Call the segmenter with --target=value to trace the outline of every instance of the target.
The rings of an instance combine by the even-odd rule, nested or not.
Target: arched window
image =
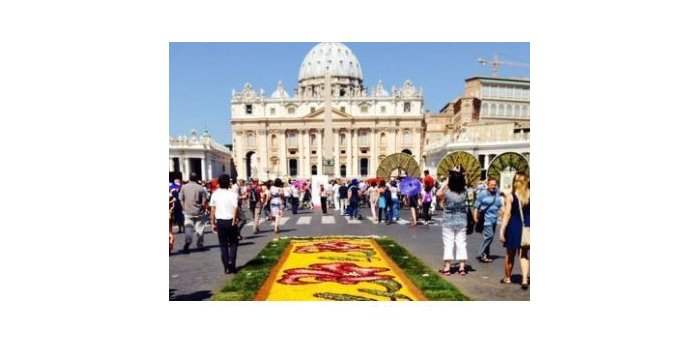
[[[346,145],[346,137],[345,133],[341,133],[340,136],[340,142],[339,140],[340,147],[342,147]]]
[[[407,113],[411,112],[411,106],[410,102],[404,102],[403,109],[405,113]]]
[[[312,146],[316,146],[316,134],[310,134],[310,143]]]
[[[346,177],[347,175],[347,168],[345,164],[344,164],[340,166],[340,176],[342,177]]]
[[[272,148],[276,148],[278,147],[277,142],[277,136],[273,134],[271,137],[271,146]]]
[[[288,132],[287,135],[287,147],[297,147],[297,136],[296,132]]]
[[[312,165],[311,170],[311,174],[313,175],[317,175],[317,165],[313,164],[315,165]]]

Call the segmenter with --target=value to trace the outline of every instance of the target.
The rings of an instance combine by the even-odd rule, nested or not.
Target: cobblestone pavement
[[[411,227],[407,224],[410,217],[410,210],[401,209],[401,223],[392,225],[376,224],[367,218],[368,208],[361,208],[362,220],[350,220],[331,209],[328,215],[321,215],[320,209],[300,211],[296,216],[286,211],[281,235],[299,236],[346,235],[385,235],[395,240],[410,251],[417,257],[437,271],[442,264],[441,216],[439,211],[434,217],[434,224]],[[222,287],[231,276],[224,273],[220,258],[217,237],[206,229],[203,251],[192,249],[189,254],[183,254],[180,250],[184,243],[184,234],[176,234],[176,247],[173,254],[169,257],[169,289],[170,300],[207,300]],[[503,269],[505,250],[497,240],[491,245],[491,253],[497,258],[493,263],[483,264],[475,260],[482,237],[481,234],[475,233],[467,237],[470,272],[465,276],[454,275],[444,277],[472,299],[479,300],[529,300],[529,292],[520,288],[520,270],[517,260],[514,268],[512,285],[504,285],[499,282],[503,275]],[[261,226],[261,233],[253,234],[253,227],[249,224],[243,230],[244,239],[239,246],[237,263],[239,267],[251,260],[273,238],[272,226],[266,223]]]

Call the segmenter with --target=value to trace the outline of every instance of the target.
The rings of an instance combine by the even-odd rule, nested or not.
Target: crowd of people
[[[460,275],[467,275],[467,235],[479,231],[483,236],[477,259],[482,263],[494,262],[489,249],[496,234],[507,250],[504,266],[504,276],[500,283],[510,284],[515,257],[518,256],[523,274],[522,287],[527,290],[529,283],[529,180],[526,174],[518,173],[514,179],[512,191],[504,192],[498,190],[496,179],[490,179],[474,187],[468,187],[463,169],[458,167],[451,170],[442,185],[425,170],[422,179],[406,185],[403,178],[335,179],[318,185],[317,194],[320,200],[319,208],[324,215],[333,210],[354,219],[361,219],[360,207],[369,208],[371,222],[389,225],[399,222],[401,207],[409,207],[411,215],[409,227],[434,224],[432,217],[436,210],[443,211],[442,232],[444,265],[439,271],[446,275],[451,274],[453,264],[458,266],[457,271]],[[294,216],[301,210],[313,210],[311,182],[299,179],[261,181],[257,179],[238,180],[225,174],[209,182],[199,181],[197,174],[191,173],[187,183],[182,184],[180,179],[174,179],[170,185],[170,201],[169,239],[171,253],[175,247],[174,226],[186,236],[182,252],[187,254],[196,237],[196,248],[203,249],[203,235],[206,222],[210,223],[213,231],[217,233],[220,245],[222,262],[226,273],[236,273],[235,260],[243,226],[248,222],[248,212],[255,234],[259,233],[261,224],[268,221],[273,228],[274,240],[280,239],[281,219],[288,210]]]

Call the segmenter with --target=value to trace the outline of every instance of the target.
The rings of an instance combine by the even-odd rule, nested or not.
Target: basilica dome
[[[346,77],[362,81],[363,77],[361,67],[358,59],[347,46],[341,43],[334,43],[324,42],[316,45],[308,52],[303,61],[300,68],[298,78],[300,82],[308,79],[323,78],[325,73],[325,69],[328,65],[330,69],[330,75],[334,77]]]

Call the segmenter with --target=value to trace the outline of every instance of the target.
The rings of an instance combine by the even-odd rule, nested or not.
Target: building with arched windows
[[[425,119],[426,127],[424,152],[421,165],[433,172],[438,172],[441,162],[453,153],[465,153],[478,163],[478,179],[485,180],[489,175],[489,170],[500,156],[507,154],[511,157],[521,158],[523,163],[529,164],[530,154],[530,101],[529,96],[530,82],[526,79],[497,78],[492,77],[473,77],[465,80],[464,94],[444,106],[438,114],[426,114]],[[512,172],[517,169],[498,169]]]
[[[323,151],[324,139],[329,136],[332,147],[332,164],[334,176],[351,177],[373,176],[379,164],[384,157],[403,151],[410,154],[418,163],[423,152],[423,98],[422,89],[418,88],[408,79],[398,87],[392,86],[388,91],[380,80],[369,88],[365,86],[365,79],[360,61],[346,45],[339,43],[319,43],[312,48],[303,59],[299,68],[298,80],[292,93],[288,92],[283,83],[279,82],[271,94],[265,95],[263,89],[257,90],[247,82],[240,91],[233,91],[230,104],[233,152],[233,158],[240,178],[308,177],[321,174],[324,158]],[[330,116],[332,120],[331,134],[326,136],[324,127],[326,86],[330,86]],[[327,72],[330,82],[326,82]]]

